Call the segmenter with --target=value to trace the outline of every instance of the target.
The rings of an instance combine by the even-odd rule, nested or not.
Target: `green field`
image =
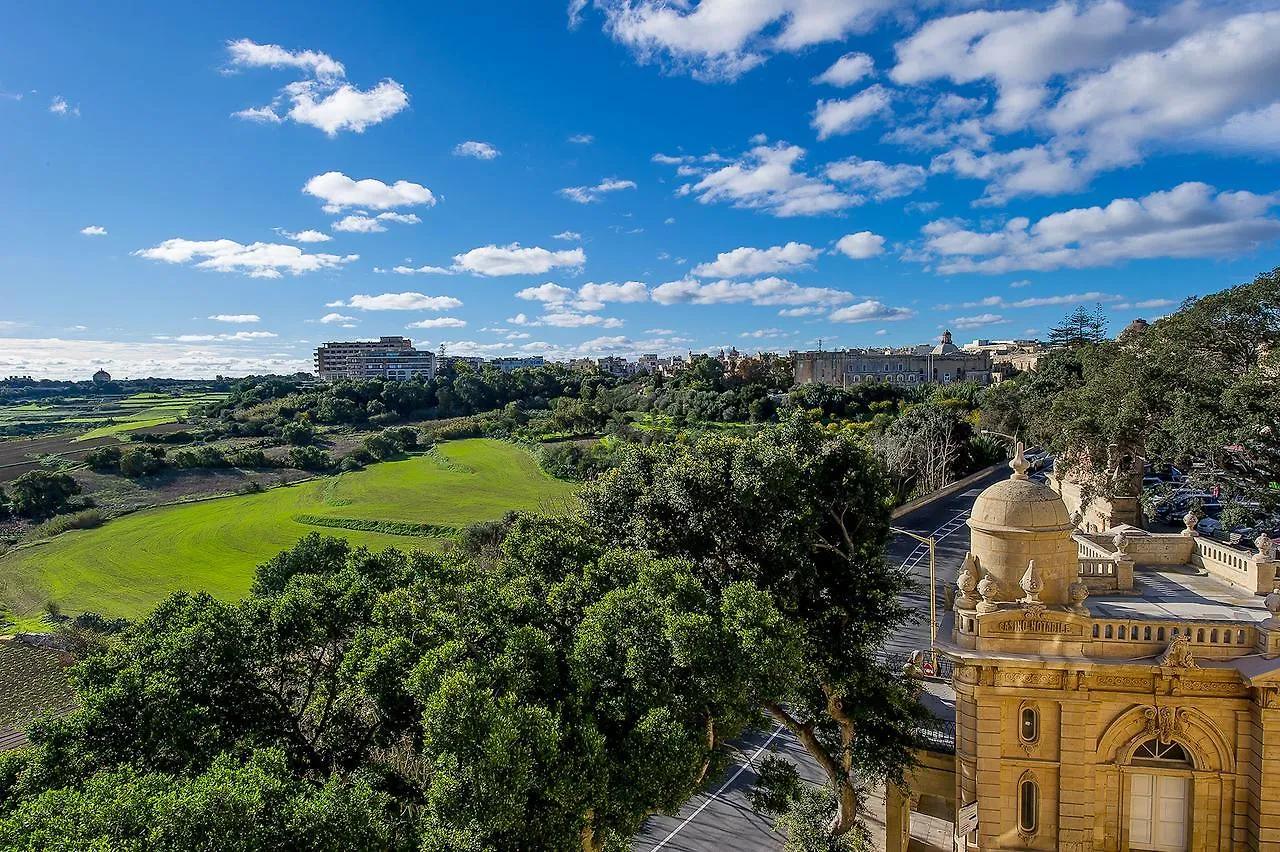
[[[255,566],[311,531],[343,536],[360,545],[408,549],[438,546],[440,539],[362,531],[299,522],[298,518],[316,517],[338,524],[386,521],[456,528],[480,520],[497,518],[510,509],[559,509],[574,487],[546,475],[526,450],[497,440],[475,439],[442,444],[429,453],[265,492],[143,511],[117,519],[95,529],[65,533],[45,544],[15,550],[0,559],[0,600],[20,619],[30,619],[50,600],[57,602],[65,614],[93,611],[112,616],[136,617],[174,589],[206,590],[224,599],[234,599],[247,592]]]
[[[141,393],[126,397],[105,397],[65,399],[53,404],[28,403],[20,405],[0,406],[0,426],[35,426],[70,429],[90,429],[77,439],[83,440],[171,423],[184,418],[193,406],[224,399],[228,394],[215,392],[200,392],[183,394]]]

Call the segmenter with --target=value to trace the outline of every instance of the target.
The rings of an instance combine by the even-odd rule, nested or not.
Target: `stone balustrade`
[[[1256,553],[1247,552],[1197,536],[1192,539],[1194,545],[1188,563],[1204,570],[1212,576],[1259,595],[1265,595],[1275,587],[1277,564],[1275,559],[1267,559]]]
[[[1266,637],[1255,625],[1235,623],[1166,622],[1096,619],[1091,626],[1095,652],[1090,656],[1128,658],[1155,655],[1165,650],[1174,637],[1180,635],[1186,639],[1197,657],[1209,659],[1231,659],[1259,652],[1258,643]]]

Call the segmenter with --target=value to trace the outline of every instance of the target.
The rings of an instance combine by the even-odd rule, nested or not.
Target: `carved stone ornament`
[[[1078,613],[1087,613],[1087,609],[1084,605],[1084,601],[1089,597],[1089,589],[1086,583],[1081,579],[1077,578],[1068,588],[1068,592],[1071,603],[1072,610]]]
[[[1161,666],[1188,668],[1198,668],[1187,637],[1180,634],[1173,637],[1165,653],[1159,662]]]
[[[1185,528],[1182,535],[1192,536],[1196,535],[1195,528],[1200,519],[1194,510],[1189,510],[1182,518]]]
[[[1025,447],[1022,441],[1018,441],[1015,446],[1014,456],[1011,460],[1010,465],[1014,472],[1010,478],[1024,480],[1028,479],[1027,471],[1031,467],[1025,456]]]
[[[1280,617],[1280,583],[1264,598],[1264,606],[1271,615],[1272,619]]]
[[[987,573],[977,585],[977,590],[982,599],[977,605],[977,610],[981,613],[989,613],[995,611],[997,607],[999,590],[999,584],[990,573]]]
[[[1024,597],[1019,601],[1027,615],[1032,618],[1038,617],[1044,613],[1046,607],[1039,599],[1039,594],[1045,588],[1034,559],[1029,561],[1028,567],[1020,582],[1020,586],[1025,593]]]
[[[1258,549],[1260,557],[1265,561],[1269,561],[1276,558],[1276,550],[1274,542],[1266,532],[1259,534],[1254,543]]]
[[[956,582],[957,587],[960,593],[956,599],[956,609],[973,609],[978,601],[974,594],[978,586],[977,568],[978,560],[971,552],[967,552]]]
[[[1146,733],[1156,737],[1161,744],[1167,744],[1175,737],[1182,734],[1182,718],[1183,712],[1180,708],[1166,707],[1148,707],[1143,710],[1146,722]]]
[[[1118,559],[1121,558],[1127,558],[1130,545],[1130,538],[1122,531],[1117,533],[1113,538],[1115,549],[1113,556]]]

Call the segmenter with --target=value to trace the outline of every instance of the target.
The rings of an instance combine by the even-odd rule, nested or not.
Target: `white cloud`
[[[419,184],[403,180],[399,180],[390,185],[375,179],[355,180],[340,172],[332,171],[310,178],[301,190],[325,202],[324,212],[336,213],[348,208],[366,208],[376,210],[387,210],[398,207],[423,205],[432,206],[436,203],[436,198],[430,190]]]
[[[539,247],[522,247],[516,242],[506,246],[486,245],[454,256],[454,265],[457,270],[488,276],[542,274],[554,268],[579,268],[586,262],[585,252],[582,248],[554,251]]]
[[[330,235],[318,230],[306,230],[299,232],[291,232],[287,230],[278,228],[276,232],[287,239],[298,242],[306,243],[325,242],[332,240]]]
[[[535,322],[528,325],[539,325],[566,328],[594,327],[609,328],[618,328],[624,324],[621,319],[610,317],[604,317],[593,314],[585,314],[567,310],[565,311],[555,311],[544,314]]]
[[[137,256],[173,264],[195,262],[195,267],[223,272],[238,271],[257,278],[279,278],[285,272],[296,275],[323,269],[335,268],[358,259],[359,255],[308,254],[296,246],[258,242],[246,245],[227,239],[200,241],[175,238],[166,240],[154,247],[133,252]]]
[[[1005,204],[1011,197],[1026,196],[1055,195],[1084,188],[1094,176],[1093,169],[1057,147],[1036,145],[1003,152],[976,153],[964,148],[953,149],[934,158],[931,164],[932,171],[988,181],[981,204]]]
[[[863,231],[842,236],[835,244],[835,249],[852,259],[866,259],[880,255],[884,252],[885,237],[867,231]]]
[[[824,313],[828,310],[825,306],[810,306],[791,308],[785,308],[778,311],[778,315],[784,317],[799,317],[810,316]]]
[[[606,303],[635,303],[649,301],[649,291],[644,283],[637,281],[628,281],[620,283],[609,282],[599,283],[589,282],[580,287],[578,293],[578,305],[587,310],[597,309],[586,305],[602,305]]]
[[[583,133],[568,136],[568,142],[575,144],[588,145],[593,143],[595,137],[591,134]]]
[[[583,186],[567,187],[557,190],[559,194],[568,199],[583,204],[594,202],[600,200],[603,194],[616,191],[636,188],[636,182],[614,178],[606,178],[594,186]]]
[[[833,311],[827,318],[832,321],[854,323],[872,321],[893,321],[904,320],[914,317],[916,312],[908,308],[888,306],[876,300],[866,300]]]
[[[326,305],[328,307],[344,307],[367,311],[408,310],[426,310],[437,311],[453,309],[463,305],[460,300],[450,296],[430,296],[416,292],[403,292],[401,293],[387,293],[375,295],[357,294],[344,301],[340,300]]]
[[[492,160],[500,155],[500,151],[490,143],[478,141],[464,141],[455,146],[452,153],[456,156],[467,157],[484,160]]]
[[[356,318],[348,316],[335,312],[331,312],[320,318],[318,322],[323,324],[344,323],[354,323]]]
[[[861,128],[872,117],[889,111],[891,106],[891,96],[889,90],[880,85],[876,84],[849,98],[836,100],[818,100],[811,125],[817,132],[818,140],[824,140],[834,135],[848,134]]]
[[[826,177],[872,195],[878,201],[907,195],[922,187],[927,180],[927,172],[922,166],[907,164],[890,164],[875,160],[865,160],[855,156],[831,163],[825,169]]]
[[[1034,224],[1022,217],[1011,219],[1000,231],[974,231],[945,219],[925,226],[924,255],[937,261],[937,270],[945,275],[961,272],[1005,273],[1017,270],[1044,270],[1106,266],[1133,259],[1206,257],[1247,253],[1280,236],[1280,219],[1270,214],[1279,197],[1246,192],[1219,192],[1204,183],[1190,182],[1142,197],[1116,199],[1104,207],[1077,208],[1045,216]]]
[[[1055,77],[1108,64],[1126,53],[1167,44],[1203,17],[1192,3],[1163,9],[1155,16],[1144,19],[1117,0],[1102,0],[1090,3],[1060,2],[1044,10],[976,11],[932,20],[896,46],[898,62],[890,74],[897,83],[918,84],[944,78],[961,85],[991,79],[999,92],[992,121],[1004,131],[1016,130],[1036,112],[1049,93],[1045,83]]]
[[[813,78],[813,82],[817,84],[826,84],[841,87],[850,86],[871,74],[874,68],[874,60],[868,54],[855,52],[846,54],[840,58],[821,74]]]
[[[243,342],[276,338],[278,334],[262,331],[242,331],[233,333],[208,334],[162,335],[156,335],[154,339],[184,343],[203,342]]]
[[[512,344],[506,343],[485,343],[465,340],[461,341],[441,341],[440,345],[444,347],[447,354],[465,357],[486,357],[503,354],[514,348]]]
[[[770,53],[779,51],[794,52],[821,43],[838,41],[852,33],[865,31],[881,14],[894,4],[893,0],[752,0],[748,2],[717,0],[695,4],[663,2],[659,0],[597,0],[596,5],[605,14],[605,31],[616,41],[630,48],[640,63],[659,62],[672,71],[686,71],[699,80],[732,80],[765,62]]]
[[[251,67],[294,68],[310,77],[286,85],[269,105],[236,111],[233,116],[262,123],[280,123],[287,119],[320,129],[332,137],[344,129],[358,133],[395,115],[408,106],[409,98],[403,87],[393,79],[385,79],[366,91],[345,82],[345,68],[341,63],[322,53],[314,51],[290,51],[277,45],[259,44],[246,38],[227,42],[231,68]]]
[[[332,223],[331,228],[336,231],[358,233],[372,233],[385,232],[387,228],[382,224],[387,221],[405,224],[418,224],[422,220],[415,214],[404,214],[392,212],[385,212],[373,217],[362,215],[352,214]]]
[[[1178,304],[1176,300],[1160,298],[1156,298],[1138,301],[1118,303],[1112,306],[1112,310],[1132,310],[1159,309],[1172,307]]]
[[[1079,304],[1091,302],[1098,303],[1117,302],[1121,297],[1116,295],[1098,291],[1090,291],[1082,293],[1075,293],[1052,296],[1024,298],[1020,300],[1010,301],[1001,296],[990,296],[974,301],[963,302],[958,305],[944,304],[936,306],[938,310],[950,310],[956,307],[965,309],[981,307],[1011,308],[1018,309],[1062,305]]]
[[[740,208],[759,210],[778,217],[813,215],[836,212],[861,204],[865,200],[862,196],[845,192],[831,183],[795,170],[795,166],[806,155],[803,148],[781,142],[771,146],[759,145],[728,165],[706,172],[697,182],[681,186],[677,194],[695,196],[700,203],[707,204],[726,202]]]
[[[766,339],[776,339],[786,337],[796,333],[776,328],[767,328],[750,331],[744,331],[739,334],[739,338]]]
[[[668,336],[673,334],[676,332],[672,329],[654,328],[644,330],[644,334],[663,336]]]
[[[582,239],[582,235],[576,231],[565,230],[552,236],[555,239],[569,241],[575,241],[580,242]]]
[[[390,270],[395,273],[403,275],[424,274],[432,274],[449,275],[454,274],[453,270],[447,268],[428,265],[417,267],[412,267],[404,265],[399,265]]]
[[[208,317],[209,320],[228,323],[239,324],[256,323],[260,321],[260,316],[256,314],[216,314]]]
[[[977,315],[957,317],[950,319],[949,324],[953,327],[962,330],[970,329],[999,324],[1006,324],[1011,321],[1001,315],[993,313],[985,313]]]
[[[84,379],[101,368],[120,378],[141,378],[158,376],[192,379],[256,374],[308,372],[313,368],[308,360],[275,354],[262,354],[253,346],[241,348],[230,342],[214,347],[174,342],[149,342],[46,338],[0,338],[0,375],[30,375],[36,378],[65,379]]]
[[[765,249],[742,247],[726,252],[719,253],[715,261],[700,264],[691,269],[692,274],[699,277],[734,278],[763,275],[806,266],[822,252],[807,244],[792,241],[780,246],[775,246]]]
[[[805,287],[781,278],[770,277],[751,282],[737,282],[725,280],[710,282],[701,282],[694,279],[686,279],[664,283],[651,291],[652,300],[664,305],[679,304],[719,304],[747,302],[756,305],[782,305],[839,304],[853,298],[850,293],[830,288]]]
[[[411,323],[405,327],[411,329],[434,328],[461,328],[467,325],[466,321],[455,317],[440,317],[434,318],[426,319]]]
[[[1031,284],[1030,280],[1022,279],[1010,282],[1009,287],[1011,288],[1018,289],[1023,288]]]
[[[80,230],[81,235],[96,236],[106,236],[108,232],[105,227],[96,225],[90,225]]]
[[[515,294],[517,298],[528,300],[534,300],[546,303],[563,303],[573,298],[574,294],[573,290],[551,282],[547,282],[539,286],[522,289]]]
[[[61,117],[79,117],[80,113],[79,106],[71,106],[62,95],[57,95],[52,100],[49,109],[50,112]]]

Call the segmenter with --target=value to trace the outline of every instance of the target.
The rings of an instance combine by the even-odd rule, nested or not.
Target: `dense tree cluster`
[[[0,847],[16,849],[380,849],[583,852],[625,849],[646,815],[674,811],[732,755],[727,743],[769,717],[789,727],[828,773],[827,794],[801,794],[792,767],[772,760],[760,800],[835,849],[863,816],[862,781],[901,777],[919,716],[912,681],[877,664],[873,651],[905,616],[896,599],[906,579],[883,562],[890,503],[880,463],[855,435],[831,435],[803,416],[752,436],[624,449],[619,466],[587,489],[581,511],[565,518],[515,515],[476,531],[449,554],[371,552],[313,534],[258,568],[249,597],[232,605],[203,594],[175,594],[73,669],[81,709],[31,728],[32,747],[0,757]]]

